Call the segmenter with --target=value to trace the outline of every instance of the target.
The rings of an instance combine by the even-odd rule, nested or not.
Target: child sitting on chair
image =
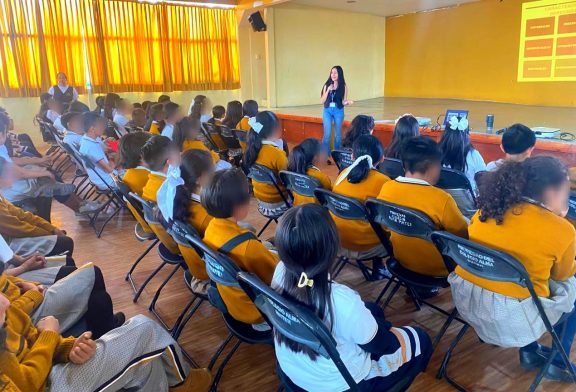
[[[184,117],[184,115],[181,109],[180,105],[173,102],[167,102],[164,106],[165,120],[165,124],[162,130],[162,136],[168,137],[171,141],[173,138],[174,125]]]
[[[254,100],[246,100],[242,106],[243,117],[240,121],[236,126],[236,128],[245,131],[249,131],[251,127],[249,123],[249,119],[256,116],[258,114],[259,108],[258,103]]]
[[[401,159],[400,152],[403,142],[409,139],[420,135],[420,130],[418,120],[410,114],[405,114],[396,120],[396,122],[391,142],[386,151],[386,158]]]
[[[321,162],[325,162],[327,158],[326,154],[319,140],[312,138],[308,138],[294,148],[289,158],[288,171],[310,176],[318,180],[322,189],[332,190],[332,186],[330,178],[317,167]],[[293,191],[294,200],[293,205],[299,205],[307,203],[317,203],[316,197],[308,197],[302,196]]]
[[[111,175],[116,173],[116,163],[109,160],[105,152],[106,148],[102,140],[102,136],[106,129],[106,120],[100,116],[92,112],[87,112],[83,114],[83,129],[85,133],[82,138],[79,152],[93,163],[95,167],[95,170],[89,169],[87,170],[91,183],[101,190],[107,190],[109,186],[114,188],[115,185]]]
[[[224,119],[225,118],[226,110],[224,106],[220,105],[217,105],[212,108],[212,118],[208,119],[208,123],[215,125],[220,125]]]
[[[63,142],[73,147],[77,151],[79,151],[82,138],[84,134],[83,128],[82,113],[76,112],[68,112],[62,116],[62,124],[65,128],[65,135],[63,139]]]
[[[157,192],[165,180],[170,167],[177,168],[181,163],[180,152],[176,144],[168,138],[164,136],[159,136],[155,135],[150,138],[142,148],[142,158],[147,167],[150,171],[146,184],[142,190],[142,197],[148,201],[157,202]]]
[[[384,159],[384,149],[381,143],[375,136],[365,135],[357,139],[353,148],[354,163],[343,171],[339,176],[333,188],[333,192],[356,199],[363,203],[369,198],[375,198],[384,184],[391,179],[374,168]],[[369,259],[373,260],[374,279],[381,279],[388,275],[381,258],[387,255],[386,249],[368,221],[353,220],[332,216],[340,233],[342,249],[342,255],[354,259],[364,260]]]
[[[351,150],[355,142],[360,136],[367,135],[372,135],[375,125],[374,119],[372,116],[364,115],[357,115],[352,121],[350,125],[342,142],[342,147],[346,149]]]
[[[505,154],[505,158],[494,161],[487,164],[486,169],[488,171],[494,171],[507,161],[521,162],[530,157],[534,149],[536,142],[536,137],[534,132],[526,126],[521,124],[514,124],[507,128],[502,135],[502,138],[500,148]]]
[[[361,391],[385,391],[393,389],[400,382],[406,383],[401,390],[406,390],[418,374],[425,370],[432,352],[432,343],[427,333],[416,327],[393,327],[389,321],[385,320],[384,313],[378,305],[365,303],[356,291],[331,280],[330,274],[339,250],[339,235],[333,220],[323,207],[311,203],[290,209],[280,220],[275,239],[281,260],[274,273],[272,287],[288,300],[293,301],[311,311],[324,322],[334,338],[340,357]],[[332,360],[324,358],[310,348],[275,331],[275,349],[281,377],[285,385],[293,383],[303,390],[312,392],[349,390],[349,386]]]
[[[149,114],[147,122],[143,130],[149,132],[153,135],[160,135],[163,127],[164,127],[165,114],[164,111],[164,105],[160,103],[150,105],[149,110]]]
[[[120,141],[119,148],[120,166],[125,170],[122,178],[123,182],[127,185],[130,191],[142,196],[143,189],[147,183],[150,171],[145,165],[142,159],[142,149],[151,137],[150,133],[142,132],[133,132],[123,136]]]
[[[266,217],[279,216],[289,208],[284,201],[288,196],[284,187],[278,177],[280,171],[288,169],[288,160],[287,155],[282,149],[278,147],[277,142],[281,137],[281,130],[279,121],[275,114],[269,111],[263,111],[250,119],[251,129],[248,134],[247,147],[244,157],[244,163],[246,170],[250,170],[251,167],[256,164],[266,167],[272,171],[276,178],[281,194],[279,192],[274,185],[253,181],[254,195],[258,202],[260,212]]]
[[[204,188],[201,198],[202,205],[208,214],[213,217],[205,231],[204,242],[214,250],[219,250],[231,257],[241,270],[254,273],[269,286],[275,268],[278,262],[277,256],[266,248],[249,229],[244,228],[238,224],[247,217],[250,209],[250,196],[248,179],[240,169],[230,169],[217,172],[209,184]],[[257,330],[268,330],[271,328],[264,321],[260,313],[252,302],[242,290],[237,288],[225,287],[218,285],[218,290],[230,314],[234,319],[252,325]]]

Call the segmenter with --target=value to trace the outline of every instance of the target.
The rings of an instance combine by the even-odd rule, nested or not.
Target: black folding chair
[[[404,176],[405,172],[401,160],[397,159],[389,158],[385,158],[383,162],[382,162],[377,166],[377,170],[386,175],[392,179],[396,179],[397,177]]]
[[[224,147],[223,142],[220,138],[220,136],[214,125],[209,123],[201,123],[201,137],[204,138],[208,148],[217,152],[220,153]]]
[[[448,317],[434,341],[434,348],[438,344],[454,319],[459,320],[456,308],[449,312],[421,298],[417,289],[437,289],[450,287],[446,277],[429,276],[414,272],[402,266],[401,262],[394,257],[392,253],[386,264],[389,271],[395,279],[391,279],[381,292],[376,301],[378,304],[393,282],[397,283],[384,303],[383,308],[387,306],[400,287],[404,286],[419,311],[422,303]],[[375,224],[384,226],[397,234],[421,239],[427,241],[431,241],[431,235],[437,228],[427,215],[421,212],[377,199],[370,198],[366,204],[369,213],[370,219]]]
[[[568,213],[566,217],[571,220],[576,220],[576,192],[571,192],[569,197],[568,204],[569,210],[568,208]]]
[[[216,362],[226,347],[235,336],[238,340],[222,361],[214,378],[210,391],[216,391],[226,365],[242,343],[255,344],[273,344],[272,330],[263,332],[257,331],[251,325],[235,320],[229,313],[216,287],[213,286],[208,289],[208,298],[210,302],[215,308],[221,312],[224,322],[230,333],[214,354],[208,366],[210,370],[215,366]],[[237,274],[241,271],[232,259],[221,253],[213,250],[207,245],[197,236],[186,234],[185,237],[195,249],[199,251],[206,264],[206,270],[212,282],[219,285],[234,288],[241,289],[237,279]]]
[[[292,301],[285,299],[265,284],[254,274],[239,271],[238,278],[240,285],[264,315],[277,332],[293,341],[303,344],[324,358],[331,359],[350,388],[349,391],[358,391],[358,386],[340,357],[335,340],[323,321],[309,309]],[[304,391],[292,383],[286,375],[282,373],[278,365],[279,376],[285,388],[289,391]]]
[[[218,131],[220,138],[226,147],[228,159],[232,161],[234,165],[239,166],[242,159],[243,152],[241,146],[240,141],[237,135],[237,130],[228,127],[224,125],[214,125],[214,128]]]
[[[320,188],[314,191],[315,196],[321,205],[328,209],[331,213],[340,218],[348,220],[364,221],[370,224],[372,228],[386,249],[387,253],[390,255],[392,251],[391,246],[384,231],[380,225],[373,224],[369,218],[368,210],[366,209],[365,205],[356,199],[348,197]],[[341,256],[334,266],[333,277],[336,278],[340,273],[347,263],[348,264],[358,267],[366,280],[372,280],[373,269],[365,265],[364,261],[372,260],[372,258],[368,259],[356,259],[356,265],[351,262],[347,256]]]
[[[280,187],[280,185],[276,176],[272,170],[265,166],[257,164],[253,164],[249,171],[248,176],[251,180],[255,182],[274,186],[276,189],[282,200],[286,204],[287,209],[291,207],[290,203],[286,196]],[[264,215],[259,208],[259,212],[265,217],[269,219],[267,222],[257,235],[259,237],[266,229],[270,224],[273,221],[277,223],[282,214],[278,215],[270,216]]]
[[[555,356],[559,353],[565,365],[572,375],[574,382],[576,382],[576,373],[571,365],[569,357],[562,346],[560,340],[544,310],[542,303],[535,290],[526,269],[519,261],[509,254],[489,248],[446,232],[437,231],[432,234],[431,239],[444,257],[447,264],[455,263],[467,272],[484,279],[499,282],[514,283],[528,290],[533,301],[548,332],[552,336],[553,348],[545,365],[536,376],[529,389],[530,392],[535,391]],[[442,363],[437,375],[438,380],[444,378],[454,387],[460,391],[467,391],[448,376],[447,369],[453,351],[470,326],[465,324],[451,344],[443,359]]]
[[[297,194],[303,197],[311,197],[315,198],[314,191],[319,188],[323,188],[319,181],[315,178],[310,176],[298,173],[287,171],[280,171],[279,175],[281,180],[285,185],[287,190],[293,194]]]
[[[333,150],[331,153],[332,158],[334,161],[337,167],[340,172],[346,168],[350,166],[351,166],[354,161],[352,157],[352,151],[350,150]]]
[[[468,218],[472,217],[477,210],[475,193],[469,180],[463,172],[447,168],[442,168],[439,180],[436,186],[450,193],[456,202],[462,214]]]

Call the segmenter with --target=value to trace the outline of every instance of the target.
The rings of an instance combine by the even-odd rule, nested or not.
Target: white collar
[[[278,148],[278,146],[274,141],[264,140],[262,142],[263,145],[271,145],[277,148]]]
[[[146,167],[140,165],[135,168],[136,169],[140,169],[145,170],[149,172],[151,171]]]
[[[200,195],[193,193],[192,193],[190,197],[190,199],[194,201],[200,203],[201,201],[201,199]]]
[[[150,173],[156,175],[164,177],[167,177],[166,173],[155,171],[150,171]]]
[[[413,178],[409,178],[402,176],[400,176],[396,178],[396,181],[403,183],[417,184],[420,185],[426,185],[430,186],[431,184],[424,180]]]

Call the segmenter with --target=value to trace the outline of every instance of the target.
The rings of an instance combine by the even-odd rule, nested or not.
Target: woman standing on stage
[[[332,123],[334,123],[334,149],[341,149],[341,142],[342,126],[344,118],[344,106],[349,106],[354,102],[348,100],[348,89],[345,80],[343,70],[341,66],[334,66],[331,70],[329,77],[322,89],[321,98],[321,102],[324,106],[323,113],[323,125],[324,129],[323,136],[323,148],[329,155],[330,151],[330,142],[332,130]]]

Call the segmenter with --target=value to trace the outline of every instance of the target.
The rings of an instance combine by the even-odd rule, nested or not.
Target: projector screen
[[[522,9],[522,19],[518,71],[518,82],[572,81],[576,81],[576,0],[542,0],[524,3]]]

